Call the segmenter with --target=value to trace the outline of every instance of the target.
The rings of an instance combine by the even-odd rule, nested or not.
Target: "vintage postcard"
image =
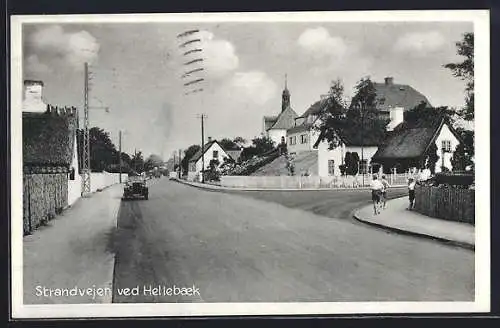
[[[11,16],[12,305],[14,318],[39,318],[334,314],[368,314],[488,312],[490,308],[489,11],[445,11],[229,13]]]

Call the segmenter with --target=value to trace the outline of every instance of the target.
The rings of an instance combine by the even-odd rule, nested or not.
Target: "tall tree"
[[[184,152],[184,156],[182,160],[181,161],[181,166],[183,174],[184,175],[188,174],[189,164],[190,159],[202,148],[198,145],[190,145]]]
[[[461,112],[464,119],[469,120],[474,120],[474,34],[470,32],[463,34],[463,40],[456,42],[457,54],[465,58],[462,62],[456,63],[448,63],[443,67],[450,69],[453,75],[465,81],[466,85],[465,92],[465,106]]]
[[[139,152],[135,152],[131,160],[131,165],[133,170],[138,173],[142,173],[144,170],[144,160],[143,155],[141,151],[137,151]]]
[[[344,87],[341,79],[337,79],[332,81],[326,97],[325,106],[319,117],[320,125],[316,127],[323,139],[328,141],[330,150],[340,146],[341,141],[337,133],[337,129],[345,125],[346,111],[347,107],[344,98]]]

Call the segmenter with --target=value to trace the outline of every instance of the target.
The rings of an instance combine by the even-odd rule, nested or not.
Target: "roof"
[[[388,84],[384,83],[373,83],[376,91],[377,97],[376,97],[379,110],[388,110],[392,107],[403,107],[406,111],[413,108],[424,102],[426,103],[428,107],[432,107],[427,98],[422,94],[409,85],[403,84],[396,84],[392,83]]]
[[[449,128],[453,131],[450,125],[445,121],[444,116],[438,116],[431,118],[424,118],[414,122],[404,122],[398,125],[393,131],[389,132],[387,138],[374,155],[372,159],[388,159],[411,158],[418,158],[424,155],[429,146],[433,141],[443,125],[444,124],[448,124]]]
[[[301,124],[288,129],[287,132],[288,133],[295,133],[299,132],[308,131],[314,126],[314,123],[303,123]]]
[[[264,116],[264,130],[267,131],[269,129],[276,123],[278,116]]]
[[[242,150],[240,149],[235,149],[233,150],[226,150],[226,152],[232,159],[236,161],[240,156],[242,152]]]
[[[77,120],[77,116],[73,114],[60,114],[47,112],[43,113],[36,113],[24,112],[22,117],[23,131],[23,160],[25,165],[42,166],[70,166],[72,162]]]
[[[347,129],[337,128],[335,131],[337,135],[346,146],[363,146],[367,147],[372,146],[378,146],[384,141],[385,135],[376,135],[368,133],[363,134],[356,130],[351,130]],[[320,135],[313,146],[315,149],[323,141],[325,133],[321,131]]]
[[[204,145],[204,152],[206,153],[210,148],[213,144],[217,143],[226,153],[227,154],[228,152],[216,141],[218,140],[212,140]],[[190,162],[195,162],[199,160],[202,156],[202,149],[200,148],[191,158],[189,161]]]
[[[295,124],[295,120],[298,116],[296,112],[290,107],[287,107],[286,109],[281,112],[278,116],[276,121],[274,124],[270,129],[288,129],[294,126]]]
[[[307,117],[310,115],[317,115],[321,113],[325,108],[327,104],[328,100],[327,97],[316,102],[309,107],[300,117]]]

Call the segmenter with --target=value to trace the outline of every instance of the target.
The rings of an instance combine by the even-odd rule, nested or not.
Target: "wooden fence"
[[[68,202],[68,186],[67,173],[37,173],[33,174],[23,174],[23,218],[24,234],[29,234],[38,227],[53,218],[67,206]]]
[[[415,190],[415,210],[418,212],[431,217],[439,218],[448,220],[475,224],[475,194],[473,189],[466,189],[447,187],[418,186]]]

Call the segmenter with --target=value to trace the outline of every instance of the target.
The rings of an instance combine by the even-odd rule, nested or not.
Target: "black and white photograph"
[[[486,10],[452,11],[215,13],[11,16],[11,166],[12,300],[14,318],[32,318],[333,314],[431,313],[489,312],[490,306],[489,14]]]

